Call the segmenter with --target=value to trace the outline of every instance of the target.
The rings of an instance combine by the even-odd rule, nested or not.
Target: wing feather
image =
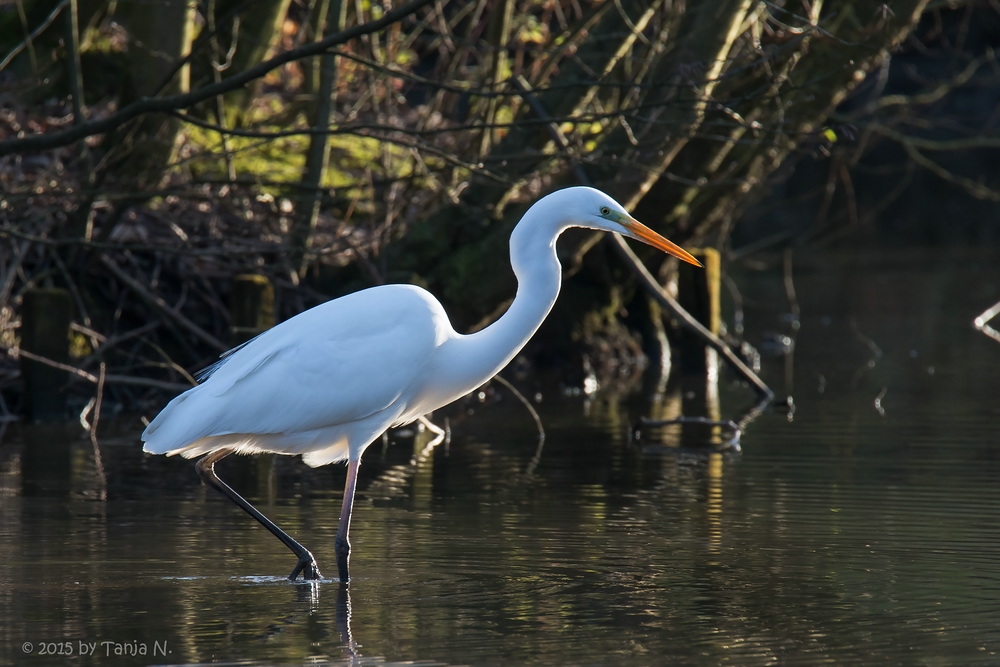
[[[216,363],[203,383],[174,399],[154,420],[143,435],[147,451],[165,454],[202,438],[232,434],[296,434],[363,420],[390,408],[395,415],[420,384],[437,345],[443,340],[440,330],[440,305],[424,291],[411,286],[385,286],[350,295],[306,311],[257,337]]]

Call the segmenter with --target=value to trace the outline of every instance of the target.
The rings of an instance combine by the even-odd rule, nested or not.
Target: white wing
[[[177,397],[156,417],[143,434],[146,451],[157,453],[174,452],[198,440],[234,434],[276,436],[262,439],[277,445],[269,451],[286,451],[277,447],[285,440],[294,445],[296,435],[330,431],[330,427],[360,422],[381,426],[378,416],[384,414],[387,427],[405,411],[406,405],[419,386],[436,349],[449,335],[450,327],[439,304],[427,292],[413,286],[395,285],[369,289],[315,307],[273,328],[231,355],[205,382]],[[302,454],[301,446],[287,451]]]

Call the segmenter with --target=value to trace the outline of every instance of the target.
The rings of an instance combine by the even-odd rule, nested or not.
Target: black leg
[[[301,571],[305,580],[316,580],[322,578],[315,560],[311,553],[260,512],[225,483],[215,473],[213,464],[232,453],[231,450],[217,450],[206,455],[196,463],[196,469],[200,477],[205,484],[214,488],[253,517],[279,539],[300,559],[288,579],[295,580]]]
[[[340,581],[345,584],[349,582],[349,565],[350,546],[348,536],[352,512],[358,468],[360,461],[349,460],[345,490],[335,546]]]

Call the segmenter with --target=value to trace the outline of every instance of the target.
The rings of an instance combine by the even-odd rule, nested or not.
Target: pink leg
[[[350,544],[348,539],[358,468],[361,461],[355,460],[349,460],[344,496],[335,545],[339,577],[342,583],[349,583],[349,575],[348,566],[350,551]]]

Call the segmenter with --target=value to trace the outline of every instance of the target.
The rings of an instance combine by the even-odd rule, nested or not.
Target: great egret
[[[319,579],[320,575],[314,556],[217,477],[213,464],[231,453],[301,454],[306,465],[317,466],[348,460],[348,473],[335,547],[340,581],[348,582],[349,530],[358,467],[365,448],[387,429],[414,421],[479,387],[504,367],[528,341],[551,310],[560,289],[561,267],[554,247],[561,232],[573,226],[624,234],[698,266],[699,262],[683,249],[633,219],[619,203],[600,191],[587,187],[571,187],[551,193],[529,208],[510,236],[510,261],[519,283],[516,297],[502,318],[475,334],[457,334],[441,304],[424,288],[399,284],[374,287],[324,303],[287,320],[228,353],[201,374],[201,383],[172,400],[142,433],[146,453],[202,457],[195,466],[204,482],[223,493],[277,536],[299,559],[289,578]]]

